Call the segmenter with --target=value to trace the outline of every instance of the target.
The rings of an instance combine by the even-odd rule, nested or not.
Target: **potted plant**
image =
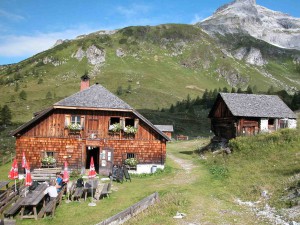
[[[124,132],[127,134],[136,134],[137,132],[137,128],[134,127],[130,125],[128,125],[124,128]]]
[[[130,167],[136,167],[138,163],[138,160],[135,158],[129,158],[125,160],[125,165],[126,165]]]
[[[42,165],[46,166],[50,166],[56,163],[56,159],[54,157],[50,156],[46,156],[44,157],[43,157],[41,161],[42,163]]]
[[[120,131],[121,131],[121,124],[119,123],[115,123],[109,126],[109,131],[116,133]]]
[[[68,125],[68,129],[72,131],[78,131],[82,130],[82,126],[80,124],[76,123],[71,123]]]

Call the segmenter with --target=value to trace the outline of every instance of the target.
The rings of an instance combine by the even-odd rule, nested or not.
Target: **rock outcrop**
[[[234,57],[239,60],[244,60],[248,63],[252,65],[262,66],[266,64],[267,62],[268,61],[264,60],[260,50],[256,48],[251,47],[249,51],[246,47],[242,47],[240,48],[234,52]]]
[[[96,45],[92,45],[85,51],[80,47],[74,55],[73,53],[72,57],[76,58],[79,62],[80,61],[85,57],[87,58],[89,63],[93,65],[96,65],[101,64],[105,62],[105,56],[106,54],[104,49],[100,49],[95,46]]]

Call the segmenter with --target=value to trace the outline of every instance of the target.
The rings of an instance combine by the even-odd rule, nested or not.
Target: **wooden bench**
[[[23,185],[22,187],[20,182],[18,182],[7,189],[6,192],[2,193],[0,199],[0,213],[1,213],[16,199],[19,193],[23,188],[24,190],[24,186]]]
[[[32,180],[35,180],[40,182],[45,181],[49,181],[55,179],[56,179],[56,173],[59,172],[61,173],[62,172],[62,168],[58,167],[54,168],[37,168],[35,169],[31,172]]]
[[[63,195],[66,190],[66,185],[64,185],[56,198],[51,200],[43,207],[39,213],[38,217],[40,218],[42,217],[46,217],[46,216],[51,214],[52,218],[54,216],[56,207],[59,206],[62,200]]]
[[[109,183],[105,183],[103,187],[101,192],[100,197],[103,196],[101,197],[107,196],[105,197],[109,198],[109,194],[111,194],[111,184],[112,186],[111,182]]]
[[[84,192],[84,187],[76,187],[74,193],[72,195],[72,201],[74,201],[75,197],[77,199],[81,198]]]
[[[84,191],[85,195],[84,199],[86,202],[88,192],[94,192],[92,193],[96,192],[96,190],[98,186],[98,180],[96,179],[92,179],[94,180],[90,180],[86,182],[85,181],[84,187]]]
[[[4,216],[6,217],[10,217],[11,218],[21,209],[22,203],[24,198],[20,197],[9,209],[4,212]]]

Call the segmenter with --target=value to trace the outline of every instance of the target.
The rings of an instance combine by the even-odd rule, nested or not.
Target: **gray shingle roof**
[[[160,130],[156,127],[148,120],[125,102],[119,98],[99,84],[95,84],[84,90],[76,93],[54,104],[54,107],[49,108],[40,112],[36,113],[34,118],[28,122],[24,124],[15,130],[10,133],[14,136],[20,132],[28,127],[35,122],[39,120],[49,113],[57,107],[61,107],[62,108],[67,107],[90,108],[102,108],[108,110],[112,110],[116,109],[122,110],[129,111],[136,115],[136,116],[147,124],[159,134],[164,138],[169,141],[170,141],[169,137],[167,136]]]
[[[173,132],[174,131],[173,126],[174,125],[154,125],[154,126],[163,132],[165,131],[166,132]]]
[[[296,119],[297,117],[295,113],[276,95],[262,95],[250,94],[228,93],[220,93],[221,98],[222,98],[228,107],[231,112],[234,116],[253,117],[277,118],[291,118]]]
[[[94,108],[115,109],[119,109],[132,110],[132,107],[99,84],[95,84],[84,90],[76,93],[70,96],[65,98],[58,102],[54,104],[54,106],[71,107]]]

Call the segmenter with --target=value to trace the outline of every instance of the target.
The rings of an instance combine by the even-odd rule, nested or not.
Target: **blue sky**
[[[18,62],[46,49],[50,48],[59,39],[72,39],[79,35],[89,33],[100,30],[111,30],[121,28],[128,26],[143,25],[155,25],[167,23],[179,23],[192,24],[201,20],[209,16],[220,6],[232,1],[229,0],[133,0],[74,0],[70,1],[66,0],[0,0],[0,65]],[[261,5],[270,9],[287,13],[295,17],[300,17],[300,0],[257,0],[257,4]]]

